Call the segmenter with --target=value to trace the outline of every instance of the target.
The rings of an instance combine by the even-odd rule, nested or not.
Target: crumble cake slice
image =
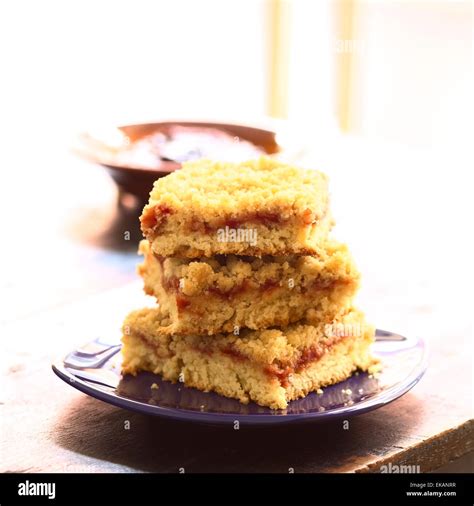
[[[275,326],[284,326],[303,319],[308,323],[329,322],[349,306],[359,286],[359,274],[346,245],[332,241],[326,244],[318,257],[307,256],[269,257],[216,256],[197,260],[160,257],[153,253],[147,241],[141,241],[139,250],[144,256],[144,261],[137,269],[144,281],[144,289],[147,294],[155,296],[163,309],[170,317],[169,332],[175,334],[216,334],[222,332],[233,332],[238,328],[262,329]]]
[[[182,169],[156,181],[140,219],[143,233],[150,243],[154,252],[162,257],[173,256],[192,258],[222,254],[230,254],[260,256],[265,255],[317,254],[319,242],[325,239],[333,223],[329,210],[329,202],[326,176],[319,171],[294,167],[266,157],[257,160],[240,163],[215,162],[207,160],[184,163]]]
[[[352,309],[328,325],[321,324],[317,326],[294,324],[282,329],[270,329],[258,331],[245,330],[238,336],[231,334],[223,334],[216,336],[174,336],[161,330],[169,321],[161,308],[136,310],[128,316],[123,327],[123,374],[134,374],[143,370],[159,374],[167,381],[182,381],[185,385],[204,391],[214,391],[224,396],[237,399],[244,404],[250,401],[275,409],[285,409],[289,401],[305,396],[311,392],[346,379],[356,370],[369,370],[378,362],[371,356],[370,347],[374,337],[374,328],[366,325],[362,313]]]

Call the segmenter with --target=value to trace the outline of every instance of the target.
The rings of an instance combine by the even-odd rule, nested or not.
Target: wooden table
[[[36,229],[29,244],[19,242],[3,253],[2,287],[5,311],[2,317],[2,364],[0,471],[111,471],[204,472],[284,472],[378,472],[383,464],[419,465],[422,471],[433,471],[473,450],[472,393],[472,363],[469,317],[469,285],[464,287],[463,278],[469,259],[460,210],[467,195],[462,172],[452,169],[450,181],[446,180],[441,156],[435,163],[423,153],[386,154],[349,139],[340,144],[342,149],[311,156],[318,166],[324,165],[331,176],[334,207],[339,224],[336,234],[351,245],[365,280],[359,303],[378,326],[406,334],[418,334],[431,344],[430,367],[422,381],[408,394],[384,408],[350,419],[348,429],[339,421],[324,424],[261,429],[199,426],[167,421],[125,411],[86,396],[55,378],[49,366],[54,358],[103,332],[117,332],[124,314],[144,301],[133,270],[137,260],[133,244],[123,242],[123,231],[132,226],[127,216],[134,215],[116,209],[114,188],[102,173],[64,155],[53,163],[49,180],[42,182],[41,201],[35,209]],[[13,242],[18,221],[32,218],[31,207],[16,206],[17,211],[3,216],[3,229]],[[71,174],[76,174],[74,191],[69,193]],[[39,192],[26,187],[26,200]],[[18,188],[25,190],[22,177],[18,176]],[[10,196],[12,210],[18,194]]]

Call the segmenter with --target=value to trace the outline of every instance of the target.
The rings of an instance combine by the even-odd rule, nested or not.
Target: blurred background
[[[473,331],[467,318],[470,284],[460,281],[472,276],[470,236],[472,153],[473,30],[471,1],[305,0],[118,0],[20,1],[4,0],[0,5],[0,159],[2,174],[2,268],[0,281],[4,297],[2,321],[11,322],[135,280],[136,240],[126,234],[137,222],[129,223],[127,206],[117,205],[118,191],[105,169],[77,157],[69,150],[78,131],[172,118],[221,119],[239,123],[283,125],[299,148],[294,161],[326,171],[331,178],[334,211],[338,224],[334,235],[349,243],[364,275],[363,304],[378,325],[402,332],[442,333],[452,324],[458,333]]]

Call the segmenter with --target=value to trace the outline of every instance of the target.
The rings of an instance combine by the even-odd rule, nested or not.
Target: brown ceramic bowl
[[[154,181],[180,168],[180,162],[170,159],[161,159],[155,163],[146,163],[120,156],[128,146],[155,134],[165,133],[175,127],[203,129],[211,129],[223,132],[239,141],[245,141],[260,149],[262,154],[273,155],[283,152],[283,147],[277,142],[277,130],[239,124],[212,122],[186,121],[164,121],[153,123],[126,125],[99,134],[81,133],[73,150],[83,158],[101,165],[106,168],[122,193],[132,194],[142,201],[146,201]]]

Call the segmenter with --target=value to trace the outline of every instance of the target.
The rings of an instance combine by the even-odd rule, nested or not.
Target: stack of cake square
[[[318,171],[293,167],[264,156],[258,160],[237,164],[203,160],[184,164],[182,169],[156,181],[141,217],[141,224],[145,239],[139,246],[145,260],[139,267],[146,293],[157,298],[156,307],[133,311],[123,325],[123,372],[134,374],[142,370],[152,371],[171,381],[182,381],[185,385],[237,399],[243,403],[251,401],[276,409],[285,409],[289,401],[347,378],[357,369],[367,370],[375,363],[369,349],[374,337],[374,329],[365,323],[363,314],[352,306],[359,284],[359,274],[346,246],[328,238],[333,222],[330,211],[326,176]]]

